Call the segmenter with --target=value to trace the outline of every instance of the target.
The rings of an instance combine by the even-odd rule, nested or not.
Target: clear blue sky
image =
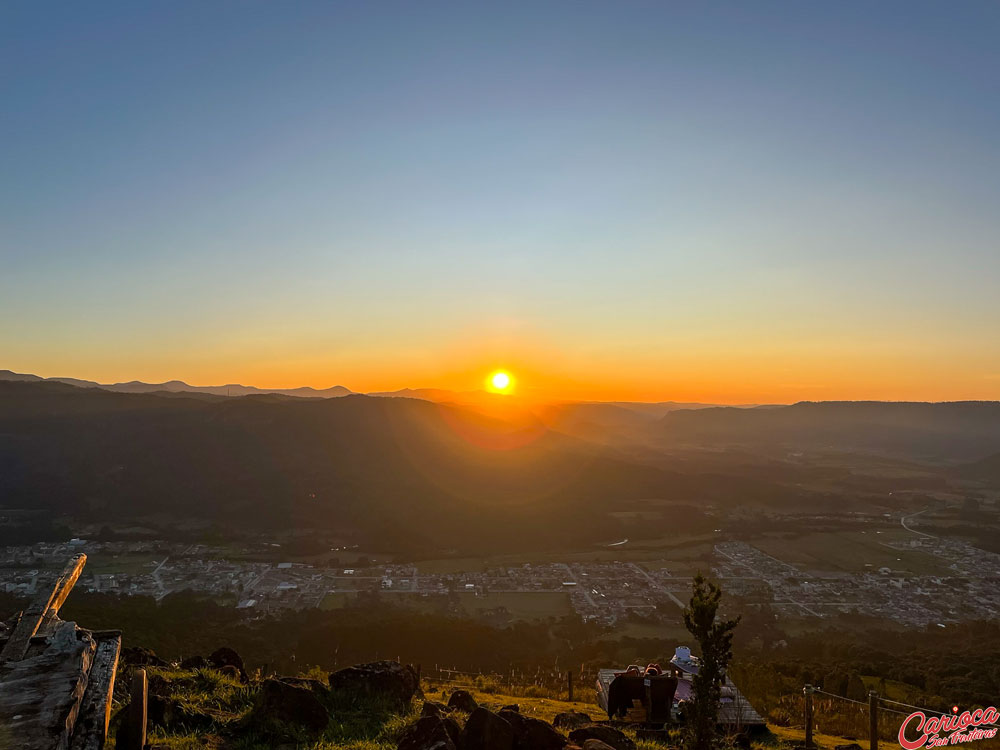
[[[1000,2],[571,3],[200,2],[5,3],[0,11],[0,368],[110,380],[183,378],[190,381],[351,387],[474,386],[482,368],[509,366],[543,391],[603,397],[793,400],[800,398],[996,398],[1000,390]]]

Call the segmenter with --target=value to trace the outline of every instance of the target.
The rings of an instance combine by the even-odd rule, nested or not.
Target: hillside
[[[911,402],[802,402],[790,406],[749,409],[726,407],[672,411],[661,419],[660,438],[670,444],[750,446],[767,451],[829,450],[890,455],[929,460],[973,461],[1000,450],[1000,401],[933,403]]]
[[[353,395],[335,399],[295,399],[273,395],[223,399],[117,393],[60,384],[0,381],[0,494],[6,507],[41,508],[93,520],[151,517],[166,511],[175,519],[199,518],[259,528],[313,527],[363,533],[404,551],[428,545],[480,549],[502,544],[509,548],[609,539],[616,531],[606,515],[612,505],[633,498],[676,495],[687,498],[698,489],[690,478],[624,460],[606,450],[548,429],[538,421],[520,417],[508,422],[461,408],[405,398],[389,399]]]

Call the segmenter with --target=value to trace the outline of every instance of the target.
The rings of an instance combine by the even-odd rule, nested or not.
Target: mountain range
[[[324,398],[258,391],[232,397],[176,386],[145,391],[130,383],[109,387],[68,379],[9,376],[0,380],[0,508],[32,509],[92,523],[131,522],[174,525],[191,521],[261,530],[308,529],[361,537],[376,547],[404,551],[551,549],[712,529],[711,508],[843,509],[845,502],[861,501],[873,480],[859,480],[851,468],[868,461],[915,468],[941,485],[950,480],[993,482],[1000,452],[1000,403],[809,402],[766,408],[640,408],[624,403],[568,403],[524,405],[498,397],[469,404],[356,394]]]
[[[345,396],[353,393],[350,389],[339,385],[324,389],[316,389],[309,387],[302,387],[287,389],[269,389],[237,384],[230,384],[215,386],[194,386],[179,380],[172,380],[161,383],[146,383],[139,381],[132,381],[109,384],[103,384],[93,381],[64,377],[43,378],[37,375],[15,373],[9,370],[0,370],[0,380],[31,382],[53,382],[86,388],[95,388],[124,393],[147,393],[160,392],[183,393],[189,392],[225,396],[241,396],[259,394],[277,394],[294,397],[311,398],[325,398]]]

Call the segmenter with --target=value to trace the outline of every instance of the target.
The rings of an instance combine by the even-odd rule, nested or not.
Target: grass
[[[248,684],[210,669],[188,670],[148,668],[151,693],[169,697],[175,707],[175,720],[168,728],[152,727],[149,733],[149,743],[156,747],[172,750],[264,750],[279,746],[304,750],[395,750],[402,731],[419,716],[423,701],[418,697],[401,713],[385,705],[341,695],[329,694],[323,698],[331,717],[330,724],[320,736],[307,738],[288,727],[289,737],[281,741],[254,732],[245,720],[250,713],[260,682],[253,680]],[[425,680],[422,685],[426,700],[446,702],[452,691],[460,688],[469,691],[480,705],[495,711],[506,705],[517,704],[521,714],[551,722],[558,713],[573,711],[585,713],[598,721],[605,719],[588,686],[580,686],[582,700],[568,701],[556,691],[533,685],[506,685],[500,678],[480,677],[454,681]],[[786,750],[803,742],[803,729],[790,727],[771,727],[771,733],[754,741],[754,750]],[[635,736],[633,729],[625,728],[624,732],[633,739],[640,750],[661,750],[680,747],[679,731],[669,732],[666,742]],[[815,739],[820,750],[829,750],[852,740],[817,732]],[[322,681],[326,674],[314,669],[308,676]],[[126,708],[121,707],[112,722],[113,730]],[[468,717],[457,711],[454,716],[461,724]],[[120,684],[127,685],[130,676],[122,673]],[[183,716],[192,717],[197,726],[185,723]],[[732,744],[724,739],[721,750]]]
[[[750,540],[751,544],[766,553],[784,562],[797,565],[807,570],[821,570],[857,573],[866,571],[873,572],[884,566],[914,575],[948,575],[948,570],[944,563],[928,553],[918,550],[889,548],[885,544],[898,538],[898,534],[875,529],[868,531],[825,533],[811,533],[794,536],[764,536]]]
[[[556,714],[569,711],[577,711],[586,713],[596,720],[602,718],[600,709],[591,697],[594,691],[586,687],[580,691],[590,699],[570,702],[561,698],[559,693],[537,685],[509,686],[497,679],[481,676],[475,679],[445,682],[433,680],[424,680],[424,689],[427,699],[445,703],[452,692],[457,689],[464,689],[471,693],[479,704],[492,710],[497,710],[504,705],[517,704],[521,713],[525,715],[551,722]]]

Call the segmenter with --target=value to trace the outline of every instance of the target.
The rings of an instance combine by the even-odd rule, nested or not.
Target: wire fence
[[[962,712],[956,706],[949,710],[936,710],[879,696],[873,690],[865,701],[829,692],[807,685],[803,691],[807,739],[811,737],[813,732],[821,732],[852,739],[867,738],[874,748],[878,739],[897,740],[901,726],[906,717],[918,711],[931,718],[960,716]],[[1000,728],[1000,724],[981,722],[976,727]],[[960,728],[957,723],[953,729],[941,728],[941,733],[946,734]]]

